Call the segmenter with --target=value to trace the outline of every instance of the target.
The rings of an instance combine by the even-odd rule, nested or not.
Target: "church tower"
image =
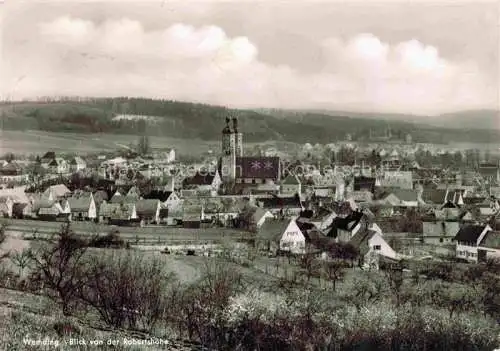
[[[236,133],[231,129],[230,125],[231,119],[228,117],[226,117],[226,125],[222,131],[222,142],[221,155],[220,168],[219,172],[222,179],[224,183],[230,183],[234,181],[236,176]],[[233,118],[233,127],[235,126]]]

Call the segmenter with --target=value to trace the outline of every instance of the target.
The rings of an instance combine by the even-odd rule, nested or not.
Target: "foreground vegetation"
[[[109,250],[97,255],[88,248],[88,244],[74,236],[70,228],[65,226],[59,234],[59,240],[54,244],[44,244],[3,260],[13,259],[21,271],[29,270],[29,274],[10,275],[4,271],[2,275],[2,285],[8,277],[16,282],[10,286],[33,294],[45,302],[30,305],[31,311],[9,313],[8,322],[0,325],[10,349],[26,349],[21,341],[31,324],[37,323],[35,332],[47,333],[62,340],[77,336],[102,338],[128,334],[141,339],[156,338],[174,340],[187,339],[209,349],[225,350],[492,350],[498,345],[500,301],[496,293],[500,288],[499,267],[495,262],[485,266],[459,266],[453,271],[445,263],[413,268],[416,273],[405,276],[398,267],[384,271],[364,272],[351,267],[351,260],[335,256],[333,249],[330,261],[322,262],[307,257],[297,261],[291,258],[289,265],[296,268],[293,274],[279,277],[248,279],[256,258],[250,255],[243,260],[205,259],[197,278],[187,281],[167,269],[159,256],[147,257],[125,249]],[[93,331],[86,331],[90,324]]]

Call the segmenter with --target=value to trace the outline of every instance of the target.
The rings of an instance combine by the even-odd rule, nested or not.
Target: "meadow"
[[[28,155],[37,155],[42,154],[49,150],[64,153],[77,153],[81,155],[92,153],[106,152],[123,149],[132,144],[136,144],[138,140],[138,135],[94,133],[92,134],[53,132],[30,130],[20,131],[0,129],[0,155],[10,153]],[[207,154],[210,149],[214,155],[219,155],[220,145],[220,141],[216,140],[210,141],[198,139],[194,139],[150,136],[150,144],[153,149],[158,149],[162,150],[174,148],[177,156],[196,157]],[[257,145],[261,147],[277,147],[280,149],[287,149],[290,147],[294,147],[295,143],[288,143],[269,141],[270,142],[253,143],[245,142],[245,148],[248,150],[253,148]]]

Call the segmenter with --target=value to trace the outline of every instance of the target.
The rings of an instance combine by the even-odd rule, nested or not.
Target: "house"
[[[267,219],[258,230],[255,240],[257,249],[267,251],[276,254],[279,252],[285,252],[293,254],[304,254],[306,251],[306,239],[295,220],[277,219]]]
[[[19,176],[21,175],[23,171],[21,166],[16,162],[12,161],[0,166],[0,177],[12,177]]]
[[[423,221],[423,230],[421,239],[424,244],[441,245],[450,244],[453,240],[460,228],[460,225],[458,221],[448,221],[443,219],[439,220],[437,219],[433,221]]]
[[[384,173],[380,180],[380,186],[383,187],[392,188],[409,189],[413,189],[413,173],[410,171],[384,171]]]
[[[315,227],[319,229],[320,230],[325,230],[330,227],[337,216],[337,214],[333,211],[323,207],[320,207],[316,212],[315,210],[313,216],[309,219],[311,223],[315,225]]]
[[[478,248],[478,262],[484,262],[491,259],[497,260],[500,259],[500,231],[488,231],[479,243]]]
[[[280,190],[281,194],[292,195],[296,194],[300,194],[302,193],[301,182],[297,176],[297,175],[290,173],[281,183],[281,188]]]
[[[333,220],[331,225],[328,229],[327,236],[331,237],[336,238],[338,242],[347,242],[360,230],[366,225],[365,221],[363,220],[364,214],[360,211],[354,211],[346,217],[338,217]]]
[[[473,262],[478,262],[478,247],[481,242],[488,231],[492,231],[492,228],[488,225],[463,225],[455,236],[453,240],[456,244],[456,257],[462,259]]]
[[[286,217],[297,216],[304,210],[303,205],[301,199],[299,195],[288,197],[283,197],[275,196],[257,199],[257,206],[269,210],[273,215],[288,216]]]
[[[132,196],[125,195],[125,197],[118,189],[109,201],[111,203],[134,203],[140,199],[139,196],[135,195],[137,196],[130,195]]]
[[[359,250],[360,258],[360,265],[365,266],[369,266],[371,261],[373,260],[373,256],[381,256],[386,257],[392,259],[398,259],[397,254],[385,240],[380,232],[375,230],[365,229],[357,232],[349,241],[352,246]]]
[[[244,228],[251,231],[258,230],[263,224],[267,219],[272,219],[276,217],[270,211],[259,207],[252,206],[248,206],[243,209],[238,216],[240,228]]]
[[[204,172],[198,172],[192,177],[184,179],[183,184],[183,189],[192,189],[199,193],[208,193],[213,196],[216,195],[222,183],[222,181],[218,171]]]
[[[127,225],[132,223],[137,222],[138,218],[136,210],[136,207],[134,203],[109,203],[103,202],[99,209],[99,221],[111,224],[122,225]]]
[[[88,220],[96,220],[98,216],[97,215],[96,203],[94,197],[92,193],[86,194],[76,194],[71,197],[67,200],[70,209],[71,215],[71,219],[79,221]]]
[[[35,213],[36,217],[41,219],[59,221],[59,220],[66,221],[69,219],[69,214],[64,211],[59,201],[55,200],[50,200],[46,198],[42,197],[33,203],[33,213]]]
[[[160,201],[162,205],[171,210],[175,210],[179,209],[182,205],[182,201],[175,191],[157,190],[153,190],[148,194],[143,197],[146,199],[156,199]]]
[[[164,158],[166,163],[171,163],[175,162],[176,158],[176,154],[175,149],[170,149],[169,151],[165,152]]]
[[[362,176],[358,177],[354,177],[354,183],[353,190],[356,191],[361,191],[365,192],[374,193],[375,192],[375,188],[376,178],[372,177],[369,177]]]
[[[153,223],[153,222],[157,224],[160,223],[160,214],[161,204],[159,200],[151,199],[144,199],[136,201],[136,212],[138,217],[141,221],[141,223],[146,224]]]
[[[202,208],[201,204],[185,204],[183,205],[182,222],[184,228],[201,228],[202,212]]]
[[[70,172],[70,166],[66,160],[62,158],[58,157],[48,163],[48,168],[51,173],[60,174],[66,174]]]
[[[76,156],[72,158],[69,164],[71,172],[78,172],[78,171],[86,169],[87,165],[84,159],[79,156]]]
[[[63,184],[57,184],[59,185],[54,185],[49,187],[44,191],[43,196],[50,200],[55,200],[63,198],[71,194],[71,191]]]
[[[388,205],[395,207],[417,207],[424,203],[419,197],[418,191],[410,189],[396,188],[397,189],[386,190],[382,192],[379,196],[380,200],[377,202]]]
[[[45,153],[40,160],[41,162],[41,164],[44,168],[48,168],[48,164],[56,158],[56,156],[55,152],[51,151],[49,151]]]

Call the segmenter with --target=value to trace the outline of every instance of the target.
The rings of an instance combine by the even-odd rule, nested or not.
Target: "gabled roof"
[[[33,208],[34,212],[36,212],[41,209],[44,208],[50,208],[57,202],[54,200],[51,201],[45,198],[41,198],[34,201]]]
[[[398,198],[399,200],[408,202],[413,201],[418,201],[418,194],[415,190],[409,189],[401,189],[398,188],[388,191],[387,196],[391,194],[392,194]]]
[[[193,177],[187,178],[184,179],[183,184],[184,186],[195,185],[193,186],[208,185],[212,185],[213,182],[215,177],[216,173],[212,172],[207,172],[207,174],[203,174],[199,172],[197,172]]]
[[[279,241],[287,227],[288,227],[292,220],[271,219],[267,219],[259,229],[256,236],[256,240]]]
[[[464,204],[469,205],[475,205],[483,203],[486,199],[486,197],[465,197],[463,198]]]
[[[422,199],[427,203],[436,204],[440,205],[444,204],[446,200],[446,196],[447,192],[446,189],[432,189],[426,188],[428,189],[424,189],[422,195]]]
[[[361,230],[355,234],[349,241],[349,243],[359,250],[361,255],[365,254],[368,250],[368,241],[374,236],[378,234],[376,231],[372,230]]]
[[[262,203],[262,207],[265,208],[302,208],[301,202],[299,198],[295,196],[291,197],[277,197],[261,198],[257,200]]]
[[[485,235],[481,241],[478,246],[489,248],[493,249],[500,250],[500,231],[488,231]]]
[[[153,190],[148,194],[144,195],[144,198],[147,199],[156,199],[162,201],[160,202],[165,202],[170,196],[173,192],[171,191]]]
[[[46,190],[43,194],[46,196],[48,196],[52,191],[52,194],[56,197],[62,197],[67,195],[71,193],[71,191],[63,184],[60,184],[51,186],[48,188]]]
[[[103,203],[99,209],[99,215],[107,218],[116,219],[128,219],[132,214],[135,205],[131,203],[124,204],[120,204],[114,203],[115,204],[107,203]]]
[[[332,223],[332,227],[334,227],[337,229],[345,230],[347,231],[351,231],[357,226],[364,216],[362,212],[357,211],[353,211],[351,214],[344,218],[338,217],[334,219]]]
[[[373,192],[375,188],[376,178],[368,177],[360,176],[362,177],[355,177],[354,180],[354,191],[359,191],[362,189],[367,189],[367,188],[372,192]]]
[[[55,159],[56,157],[56,156],[55,152],[51,151],[47,151],[49,152],[46,152],[42,158],[43,159]]]
[[[279,179],[280,171],[280,157],[236,157],[236,178],[274,179]]]
[[[297,175],[291,174],[289,174],[282,182],[282,184],[287,185],[300,185],[301,183]]]
[[[67,199],[71,210],[73,212],[81,212],[88,211],[91,202],[91,198],[90,194],[84,194],[80,195],[75,195]]]
[[[456,235],[453,240],[461,242],[477,242],[481,234],[484,230],[486,226],[484,225],[466,225],[461,228],[460,229]]]
[[[159,202],[159,200],[149,199],[145,199],[141,200],[136,201],[136,210],[138,215],[150,215],[154,216],[156,213],[158,208]]]

